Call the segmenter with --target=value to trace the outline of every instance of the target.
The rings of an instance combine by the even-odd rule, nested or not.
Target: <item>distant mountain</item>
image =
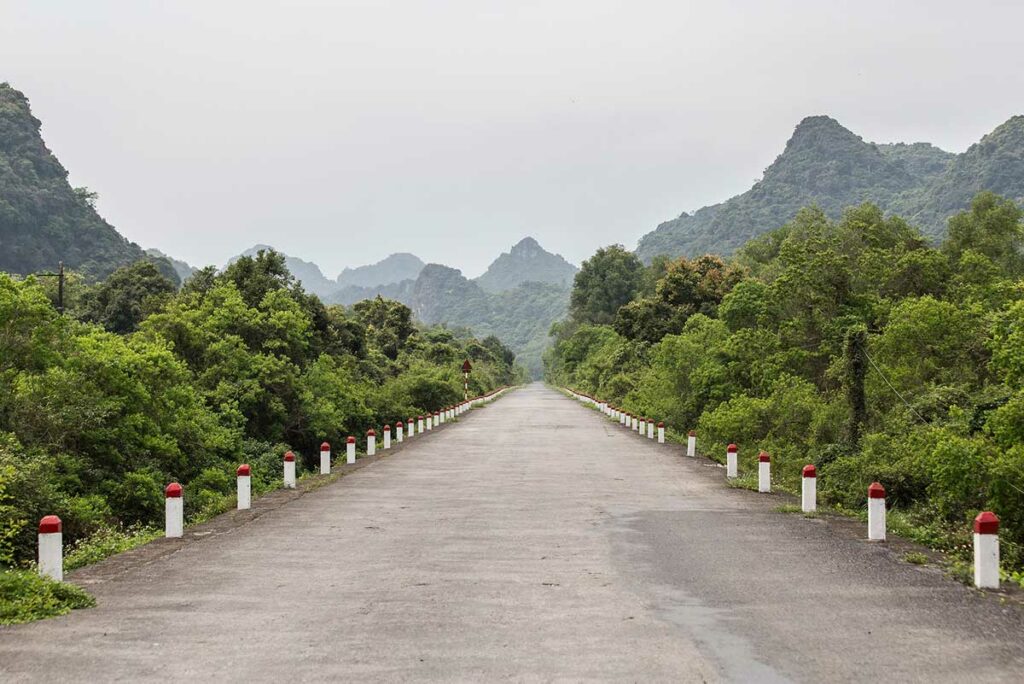
[[[893,211],[902,215],[932,236],[944,235],[948,217],[966,208],[977,193],[986,189],[1024,204],[1024,116],[1014,116],[959,155],[954,155],[950,163],[924,187],[910,194],[893,207]]]
[[[40,134],[41,122],[32,115],[27,97],[6,83],[0,83],[0,271],[21,274],[55,270],[60,262],[92,279],[103,278],[119,267],[148,257],[141,247],[125,239],[108,223],[98,215],[94,207],[95,195],[84,188],[73,189],[68,182],[68,173],[46,146]],[[168,261],[156,259],[161,271],[174,280],[178,278]]]
[[[729,254],[750,239],[785,224],[803,207],[814,203],[835,218],[847,207],[871,201],[891,213],[902,215],[932,237],[944,235],[948,216],[967,207],[972,196],[981,190],[989,190],[1020,200],[1024,195],[1024,117],[1015,116],[961,155],[951,154],[926,143],[904,144],[878,144],[866,142],[827,116],[813,116],[800,121],[783,152],[751,189],[726,201],[668,221],[641,239],[636,253],[647,262],[656,254],[689,255],[712,253]]]
[[[464,277],[459,270],[438,264],[427,264],[416,279],[370,288],[350,286],[336,292],[325,301],[329,303],[349,305],[378,295],[401,302],[410,307],[417,319],[429,324],[444,324],[472,329],[476,336],[496,335],[516,353],[518,362],[527,367],[536,378],[542,372],[542,355],[548,344],[548,332],[553,322],[563,319],[567,311],[570,291],[569,285],[529,282],[499,293],[488,293],[475,282]]]
[[[417,278],[426,264],[416,256],[408,253],[395,253],[374,264],[344,269],[337,279],[336,287],[343,288],[352,286],[359,287],[375,287]]]
[[[559,255],[546,252],[533,237],[526,237],[512,247],[510,252],[501,254],[490,266],[486,272],[475,280],[484,291],[495,293],[513,289],[525,282],[549,283],[564,286],[571,284],[578,269]]]
[[[158,249],[152,248],[145,250],[146,254],[154,258],[161,259],[165,259],[173,268],[181,282],[183,283],[195,273],[198,269],[181,260],[176,259],[165,254]]]

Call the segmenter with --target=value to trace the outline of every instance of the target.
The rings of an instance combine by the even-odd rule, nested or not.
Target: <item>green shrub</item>
[[[142,545],[163,535],[163,530],[147,527],[124,528],[120,527],[108,527],[99,530],[88,537],[79,540],[70,546],[66,551],[64,559],[64,567],[65,571],[73,570],[102,560],[108,557]]]
[[[95,600],[83,590],[73,585],[58,582],[39,576],[36,572],[29,570],[0,570],[0,624],[15,624],[27,622],[68,613],[73,609],[91,607],[95,605]]]
[[[133,471],[127,473],[118,481],[109,483],[107,498],[117,518],[125,525],[145,524],[160,519],[164,512],[164,493],[165,484],[162,477],[151,471]]]

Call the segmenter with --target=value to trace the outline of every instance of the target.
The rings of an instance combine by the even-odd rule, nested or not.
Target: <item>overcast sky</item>
[[[218,263],[258,242],[319,263],[327,275],[404,250],[477,276],[498,253],[528,234],[577,264],[604,243],[635,243],[659,222],[746,190],[781,150],[796,123],[806,115],[829,114],[868,141],[930,141],[950,151],[961,151],[1010,116],[1024,112],[1024,2],[949,1],[765,2],[455,0],[342,2],[174,0],[0,0],[0,77],[28,95],[48,145],[69,170],[72,182],[100,192],[99,211],[131,240],[197,264]]]

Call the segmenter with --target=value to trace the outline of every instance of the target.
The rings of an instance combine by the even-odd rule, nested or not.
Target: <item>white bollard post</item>
[[[325,442],[320,445],[320,474],[330,474],[331,470],[331,448],[329,443]]]
[[[396,426],[396,439],[397,443],[402,443],[404,438],[404,425],[402,421],[397,421]]]
[[[367,447],[366,452],[368,456],[374,456],[376,451],[376,432],[372,428],[367,431]]]
[[[770,455],[766,452],[762,451],[759,455],[758,491],[762,493],[769,493],[771,490],[770,463]]]
[[[434,427],[438,427],[440,424],[440,412],[435,412],[434,415],[434,421],[433,423]]]
[[[165,537],[170,538],[179,538],[183,536],[183,499],[182,495],[183,491],[182,486],[176,482],[171,482],[165,489]]]
[[[412,438],[415,434],[416,430],[415,425],[415,419],[410,417],[407,423],[407,437]]]
[[[356,460],[356,441],[354,436],[348,436],[346,444],[346,454],[347,458],[346,460],[348,465],[354,464]]]
[[[654,422],[651,420],[647,420],[647,439],[654,439]]]
[[[431,431],[433,428],[433,414],[427,414],[425,421],[425,426],[427,431]]]
[[[391,425],[384,425],[383,447],[386,451],[391,448]]]
[[[738,477],[738,448],[736,444],[732,443],[727,446],[727,459],[726,463],[727,473],[727,478],[731,479]]]
[[[422,415],[418,416],[417,420],[416,433],[422,434],[424,430],[424,418]]]
[[[802,479],[801,504],[802,512],[807,513],[816,512],[816,467],[812,464],[808,464],[803,467],[802,472]]]
[[[249,464],[242,464],[236,469],[237,483],[237,510],[245,510],[251,508],[251,470]]]
[[[687,447],[687,456],[692,457],[696,457],[696,432],[691,430],[688,434]]]
[[[995,514],[989,511],[983,511],[974,519],[974,583],[977,588],[983,588],[998,589],[1000,585],[1000,577],[999,573],[1000,557],[998,533],[999,519]]]
[[[38,530],[38,573],[42,576],[48,577],[59,582],[63,580],[62,522],[57,515],[47,515],[40,520]]]
[[[283,474],[284,488],[296,488],[296,469],[295,456],[293,452],[289,451],[284,454],[283,469]]]
[[[637,416],[631,416],[631,431],[636,432],[638,431],[639,420]]]
[[[665,426],[663,422],[659,422],[657,428],[658,426],[658,444],[665,444]]]
[[[639,428],[638,432],[642,437],[646,431],[646,418],[639,418]]]
[[[868,489],[868,540],[883,541],[886,539],[886,512],[885,499],[886,493],[884,488],[879,482],[873,482]]]
[[[448,413],[448,408],[444,408],[435,415],[437,420],[435,424],[440,425],[446,422],[447,417]]]

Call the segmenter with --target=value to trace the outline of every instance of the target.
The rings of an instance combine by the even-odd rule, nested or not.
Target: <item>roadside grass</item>
[[[17,570],[0,570],[0,625],[18,624],[65,614],[74,609],[91,607],[95,605],[95,599],[83,590],[73,585],[59,582],[40,576],[33,569]]]
[[[153,527],[134,527],[128,528],[113,527],[100,530],[90,536],[80,540],[67,551],[64,558],[64,568],[66,572],[95,563],[111,556],[137,547],[147,543],[163,535],[163,531]]]
[[[903,555],[903,560],[908,563],[916,565],[926,565],[928,562],[928,558],[926,554],[919,552],[908,552]]]

